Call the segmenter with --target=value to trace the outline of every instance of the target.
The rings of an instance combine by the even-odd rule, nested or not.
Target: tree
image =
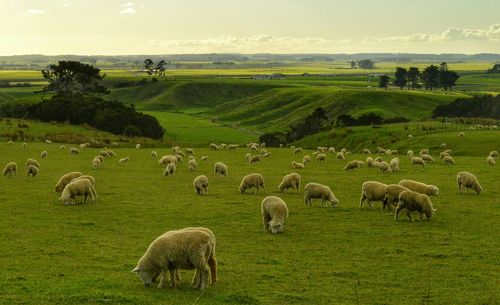
[[[159,76],[161,77],[165,76],[165,72],[167,64],[168,64],[165,60],[161,60],[157,65],[155,70],[158,71]]]
[[[380,75],[379,78],[379,86],[380,88],[384,88],[386,89],[388,88],[389,80],[390,82],[390,77],[386,75]]]
[[[440,71],[439,76],[439,83],[442,88],[446,91],[451,90],[460,76],[456,73],[457,72],[446,70],[448,71]]]
[[[361,60],[357,62],[359,68],[364,69],[373,69],[375,68],[375,64],[372,60],[368,59],[364,59],[366,60]]]
[[[351,69],[356,69],[357,68],[357,64],[356,61],[351,61],[350,63]]]
[[[406,69],[399,67],[397,67],[395,73],[395,79],[393,82],[394,85],[398,87],[400,87],[401,90],[405,87],[408,81],[407,76],[408,78],[408,72]]]
[[[420,77],[420,73],[419,68],[415,67],[410,67],[408,71],[408,83],[409,89],[411,86],[411,89],[419,88],[419,86],[418,81]]]
[[[148,75],[149,76],[150,76],[155,72],[155,68],[154,64],[152,60],[148,58],[148,59],[145,60],[144,63],[145,68]]]
[[[58,64],[54,64],[50,65],[48,70],[42,70],[41,72],[43,76],[48,83],[44,88],[42,92],[54,92],[58,95],[72,95],[79,94],[83,95],[102,94],[108,94],[109,92],[104,86],[100,85],[100,81],[104,80],[105,74],[100,74],[100,69],[94,67],[88,64],[84,64],[77,61],[59,61]]]
[[[423,82],[426,89],[427,90],[433,90],[438,87],[439,83],[439,70],[437,66],[433,65],[432,65],[425,68],[421,75],[421,78]]]

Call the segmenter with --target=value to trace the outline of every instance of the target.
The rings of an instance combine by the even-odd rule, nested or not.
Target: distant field
[[[103,170],[91,170],[91,160],[101,149],[84,149],[80,155],[70,155],[68,151],[59,149],[59,144],[29,143],[24,151],[19,142],[10,145],[3,141],[0,145],[0,165],[15,160],[19,166],[18,176],[11,178],[2,177],[0,208],[2,212],[0,250],[2,304],[330,304],[499,304],[498,279],[500,275],[498,227],[500,212],[499,170],[485,163],[486,150],[476,157],[456,155],[457,166],[445,166],[438,162],[423,168],[412,168],[401,154],[401,172],[382,176],[377,170],[366,168],[352,172],[341,170],[347,161],[336,161],[330,153],[325,164],[313,162],[303,170],[296,170],[302,177],[302,184],[313,181],[329,185],[340,201],[338,208],[320,208],[317,199],[310,208],[304,205],[302,191],[279,194],[276,189],[284,174],[292,173],[289,162],[302,159],[303,154],[295,155],[288,149],[269,149],[273,157],[250,166],[243,157],[248,150],[241,148],[234,152],[195,149],[199,167],[196,172],[188,172],[186,162],[180,163],[176,175],[165,178],[156,160],[150,157],[151,149],[114,149],[118,158],[106,159]],[[182,271],[182,285],[177,289],[145,288],[137,277],[130,272],[151,241],[166,231],[189,226],[205,226],[213,230],[217,239],[218,283],[201,293],[188,285],[194,271]],[[403,212],[399,221],[395,221],[392,212],[379,210],[380,203],[373,203],[377,209],[359,208],[360,185],[367,180],[377,180],[387,183],[396,183],[404,177],[438,185],[441,196],[432,198],[436,213],[432,221],[410,223]],[[52,189],[58,178],[67,171],[78,171],[95,176],[98,203],[64,207]],[[287,202],[290,212],[283,234],[273,236],[262,229],[260,203],[266,195],[278,195]],[[463,169],[477,175],[484,189],[481,195],[458,195],[454,176]],[[242,176],[258,171],[265,176],[266,192],[241,195],[237,188]],[[24,165],[27,158],[37,158],[42,150],[48,150],[47,159],[39,159],[41,166],[39,177],[26,178]],[[192,179],[199,174],[207,175],[210,183],[208,196],[200,197],[193,194]],[[213,163],[221,160],[229,166],[229,177],[213,177]],[[455,143],[449,148],[460,151],[469,143]],[[128,165],[120,166],[116,159],[130,156]],[[427,143],[433,147],[442,141],[438,138],[429,138]],[[347,159],[365,159],[366,155],[352,154]],[[160,156],[171,151],[166,148],[157,150]],[[210,157],[206,163],[198,158],[204,154]],[[422,147],[417,138],[412,149]],[[438,149],[430,152],[437,158]]]

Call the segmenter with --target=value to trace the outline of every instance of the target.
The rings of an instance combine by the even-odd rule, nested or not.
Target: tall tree
[[[84,64],[77,61],[59,61],[58,64],[51,64],[47,70],[42,70],[41,72],[43,76],[48,83],[48,85],[44,87],[43,92],[54,92],[58,95],[72,95],[76,94],[89,95],[94,95],[107,94],[110,92],[103,86],[99,83],[104,79],[105,75],[100,73],[100,69],[94,67],[88,64]]]
[[[379,86],[380,88],[384,88],[386,89],[388,88],[389,80],[390,82],[390,77],[386,75],[380,75],[379,78]]]
[[[166,67],[168,63],[164,60],[162,60],[157,64],[156,68],[156,72],[157,70],[160,77],[166,76],[165,75]]]
[[[351,69],[356,69],[357,65],[356,61],[351,61],[350,63]]]
[[[454,71],[447,70],[445,71],[440,71],[439,76],[439,83],[442,88],[446,91],[451,90],[452,86],[456,85],[456,82],[460,76]]]
[[[155,67],[154,64],[152,60],[148,58],[144,61],[144,65],[147,73],[150,77],[155,71]]]
[[[420,73],[419,68],[415,67],[410,67],[408,71],[408,84],[409,88],[414,89],[419,87],[418,81],[420,77]]]
[[[361,69],[374,69],[375,67],[375,62],[369,59],[364,59],[366,60],[359,60],[357,63],[358,67]]]
[[[439,84],[439,69],[436,65],[432,65],[425,68],[421,75],[421,78],[423,82],[426,89],[427,90],[433,90],[437,88]]]
[[[397,67],[395,73],[395,79],[393,82],[394,85],[398,87],[402,90],[406,85],[408,81],[408,72],[406,69],[399,67]]]

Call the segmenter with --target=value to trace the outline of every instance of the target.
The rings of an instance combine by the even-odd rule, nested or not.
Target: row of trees
[[[433,112],[433,118],[442,117],[457,117],[480,118],[488,118],[500,120],[500,95],[495,96],[489,95],[483,95],[481,96],[474,96],[471,98],[464,98],[458,99],[451,103],[444,105],[437,106]]]
[[[423,87],[427,90],[434,90],[438,88],[442,88],[447,91],[452,89],[459,77],[459,75],[454,71],[449,70],[446,62],[442,62],[439,66],[431,65],[425,68],[421,73],[418,67],[410,67],[408,70],[401,67],[397,67],[394,76],[393,85],[399,87],[401,90],[406,87],[409,89],[418,89]],[[385,75],[381,75],[379,78],[379,87],[383,88],[387,88],[391,80],[389,76]]]
[[[144,66],[148,76],[152,76],[154,75],[153,79],[155,79],[158,75],[159,77],[163,77],[165,76],[165,72],[167,68],[167,65],[171,65],[169,64],[171,63],[164,60],[159,61],[156,65],[151,59],[147,58],[144,62]]]
[[[364,69],[374,69],[375,67],[375,62],[369,59],[364,59],[366,60],[352,61],[350,63],[351,69],[357,69],[355,68]]]

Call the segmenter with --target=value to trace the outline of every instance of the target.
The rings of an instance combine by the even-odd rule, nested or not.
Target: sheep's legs
[[[269,223],[268,223],[271,219],[267,213],[264,213],[263,218],[263,225],[265,230],[269,230]]]
[[[164,288],[165,286],[165,282],[166,272],[163,270],[161,270],[160,273],[160,280],[158,286],[158,288]]]
[[[395,219],[397,222],[399,215],[399,214],[402,209],[400,205],[398,204],[397,208],[396,206],[395,215]]]
[[[362,208],[363,202],[364,202],[366,198],[364,194],[364,192],[362,192],[360,199],[360,208]]]
[[[411,215],[410,211],[406,210],[406,214],[407,216],[410,220],[412,223],[414,221]]]

